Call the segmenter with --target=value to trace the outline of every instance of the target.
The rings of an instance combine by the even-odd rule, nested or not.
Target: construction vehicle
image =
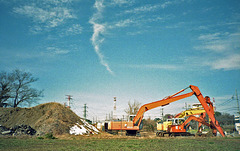
[[[198,121],[199,122],[198,133],[199,135],[201,130],[201,125],[204,124],[208,126],[210,125],[208,124],[204,121],[205,115],[204,113],[206,112],[202,106],[200,105],[202,104],[195,104],[192,106],[197,106],[199,107],[194,107],[192,108],[179,113],[173,117],[175,118],[167,119],[164,123],[161,119],[158,123],[157,121],[157,129],[156,136],[162,137],[166,135],[171,136],[188,136],[193,135],[186,131],[188,127],[190,124],[189,122],[192,120]],[[201,113],[201,118],[200,116],[199,118],[192,115],[200,115]],[[190,117],[186,120],[185,121],[185,117]]]
[[[190,86],[184,89],[183,89],[176,93],[170,96],[166,97],[161,100],[160,100],[150,103],[142,105],[135,116],[132,121],[112,121],[108,123],[108,131],[126,131],[126,135],[137,135],[142,128],[142,121],[144,113],[147,111],[157,107],[169,105],[170,103],[195,95],[201,104],[211,120],[210,124],[215,134],[217,129],[224,138],[225,135],[217,120],[215,119],[214,114],[213,106],[211,102],[209,97],[204,98],[200,91],[198,87],[193,85],[190,85]],[[192,92],[191,92],[184,94],[178,95],[187,89],[190,88]],[[176,129],[179,127],[175,127]]]
[[[174,136],[195,136],[195,135],[190,133],[186,131],[188,125],[187,124],[192,120],[196,121],[205,125],[209,127],[210,127],[210,123],[209,125],[203,118],[196,117],[192,115],[185,120],[184,118],[175,118],[169,119],[165,122],[162,123],[164,124],[159,124],[158,126],[158,130],[156,134],[156,136],[162,137],[167,136],[173,137]]]
[[[162,137],[167,136],[193,136],[195,135],[188,132],[187,133],[187,129],[190,123],[189,122],[193,120],[199,122],[200,124],[198,126],[198,132],[195,134],[198,135],[198,136],[202,134],[201,131],[202,131],[201,126],[203,124],[211,128],[212,128],[210,124],[201,116],[202,117],[196,117],[192,115],[185,120],[184,118],[177,118],[167,119],[167,121],[163,122],[159,122],[157,125],[157,129],[156,136]],[[214,135],[216,135],[215,133]]]

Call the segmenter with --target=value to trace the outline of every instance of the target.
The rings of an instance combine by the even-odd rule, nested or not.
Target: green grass
[[[29,138],[25,139],[15,138],[0,138],[0,150],[8,151],[21,150],[37,151],[44,150],[64,150],[62,151],[69,150],[132,150],[130,151],[139,150],[162,150],[166,151],[168,150],[175,151],[182,150],[186,151],[188,150],[201,151],[208,150],[206,151],[212,150],[217,151],[215,150],[227,151],[231,150],[232,151],[236,151],[240,150],[240,138],[197,138],[193,137],[189,138],[178,137],[176,138],[159,138],[149,139],[142,138],[144,139],[134,138],[120,138],[108,139],[86,138],[77,138],[77,140],[72,140],[50,139],[45,139]]]

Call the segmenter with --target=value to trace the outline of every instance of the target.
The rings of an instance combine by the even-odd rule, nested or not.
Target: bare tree
[[[139,109],[141,104],[137,101],[135,99],[133,103],[132,104],[129,100],[128,104],[128,108],[127,108],[124,110],[126,114],[127,113],[129,115],[136,115]]]
[[[10,75],[5,72],[1,72],[0,75],[0,107],[4,107],[5,105],[5,107],[9,104],[5,102],[7,102],[7,101],[11,96],[11,91],[13,79],[11,75]]]
[[[31,84],[39,79],[32,77],[32,74],[27,72],[25,72],[18,70],[14,70],[12,73],[8,74],[2,72],[0,77],[2,77],[0,83],[2,87],[1,86],[1,91],[0,93],[2,97],[0,101],[2,102],[6,102],[8,99],[8,102],[12,101],[12,102],[11,106],[16,107],[20,104],[22,104],[26,103],[30,104],[39,100],[39,97],[42,97],[42,92],[44,91],[38,91],[37,89],[31,88]]]

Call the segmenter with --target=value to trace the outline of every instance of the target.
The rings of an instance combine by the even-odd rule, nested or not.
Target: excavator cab
[[[172,119],[168,119],[165,121],[159,121],[157,124],[157,130],[160,131],[158,130],[163,131],[167,131],[170,124],[171,125],[180,125],[185,122],[185,119],[183,118],[170,118]]]
[[[132,122],[136,115],[129,115],[128,119],[129,123],[131,121]]]
[[[171,118],[173,119],[168,119],[172,121],[172,125],[180,125],[185,122],[185,119],[183,118]]]

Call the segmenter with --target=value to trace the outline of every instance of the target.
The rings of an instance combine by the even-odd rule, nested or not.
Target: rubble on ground
[[[32,126],[24,125],[17,125],[13,127],[9,128],[8,128],[4,126],[0,125],[0,135],[10,135],[15,136],[30,135],[34,135],[36,134],[36,130],[31,127]]]

